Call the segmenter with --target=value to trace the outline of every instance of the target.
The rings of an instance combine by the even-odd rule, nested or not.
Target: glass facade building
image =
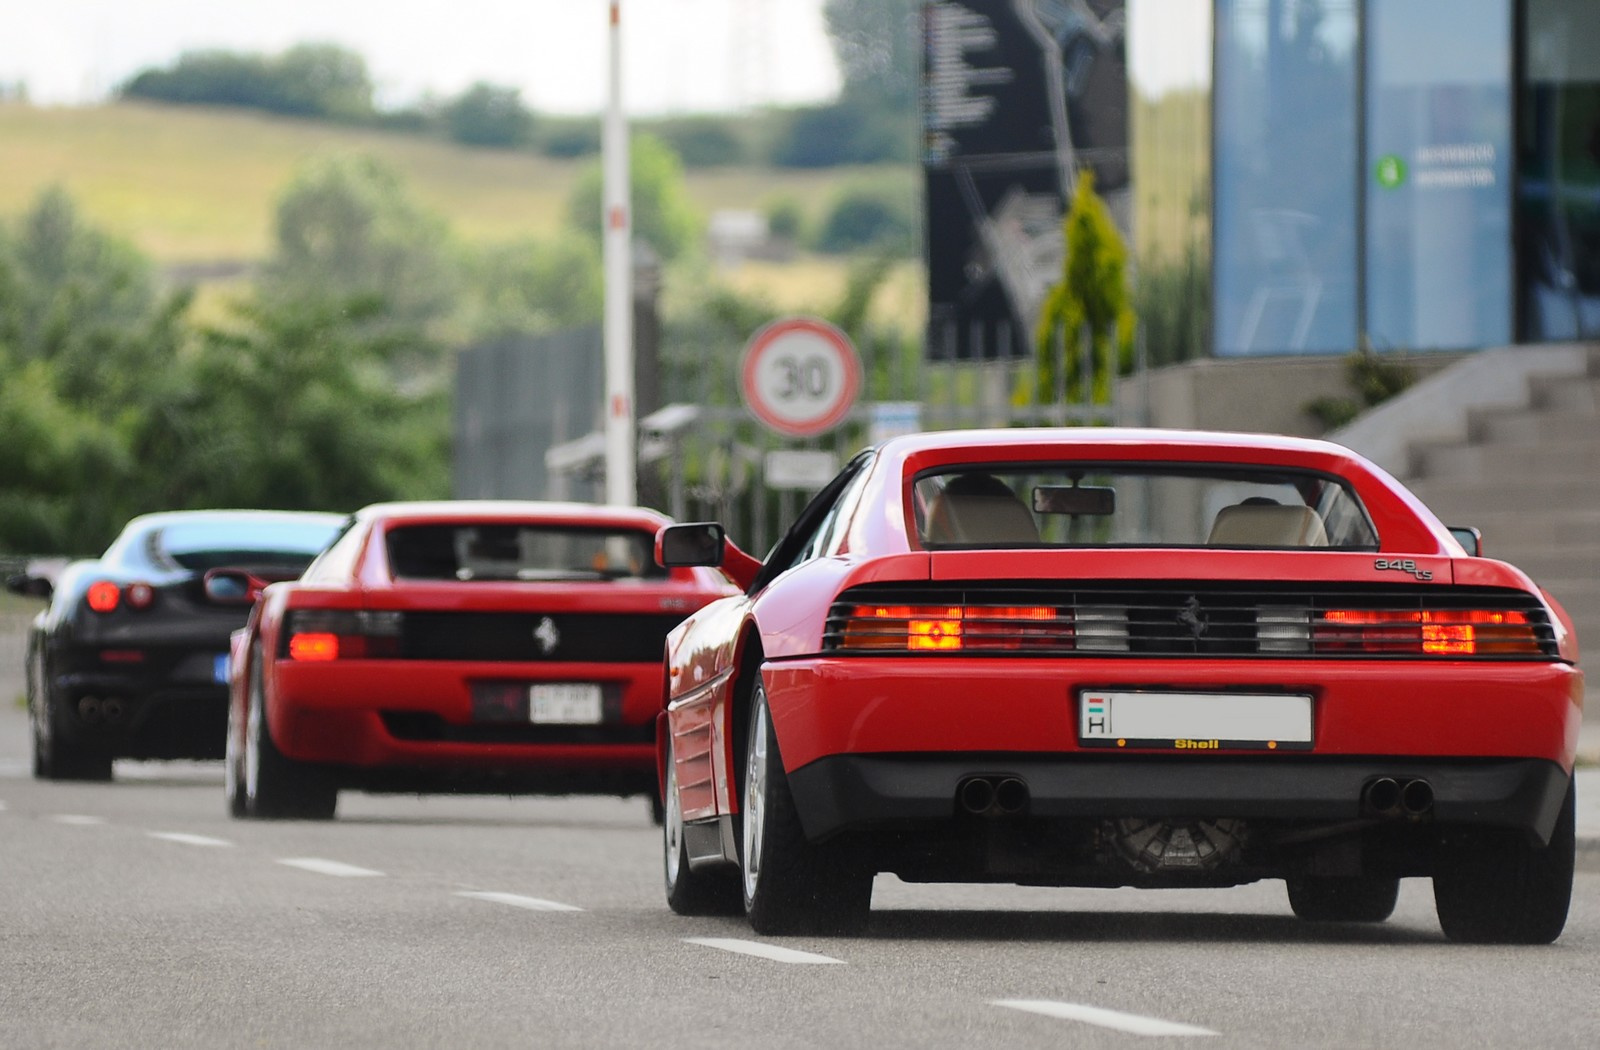
[[[1368,345],[1381,350],[1464,350],[1531,341],[1600,337],[1600,5],[1593,0],[1126,0],[1134,248],[1142,323],[1151,363],[1205,356],[1340,354]]]

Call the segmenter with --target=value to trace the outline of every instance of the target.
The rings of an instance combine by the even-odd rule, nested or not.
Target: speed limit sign
[[[747,406],[760,421],[782,434],[799,437],[815,435],[834,427],[844,419],[855,400],[861,384],[862,370],[860,360],[850,339],[835,326],[813,318],[798,317],[776,321],[759,330],[747,344],[742,368],[743,390]]]

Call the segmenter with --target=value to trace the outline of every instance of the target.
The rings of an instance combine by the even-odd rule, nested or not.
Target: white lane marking
[[[96,816],[73,814],[59,814],[50,818],[55,822],[66,825],[83,826],[101,825],[105,823],[105,818]]]
[[[287,858],[276,861],[281,864],[316,873],[339,877],[383,877],[383,872],[320,858]]]
[[[484,891],[457,891],[456,896],[506,905],[529,910],[560,912],[582,912],[583,908],[559,902],[502,892]]]
[[[232,843],[226,840],[202,835],[179,832],[161,832],[153,831],[147,833],[150,837],[166,841],[183,844],[208,847],[232,847]]]
[[[1214,1036],[1220,1034],[1205,1028],[1080,1004],[1043,1000],[993,1000],[991,1005],[1015,1009],[1063,1020],[1077,1021],[1138,1035],[1151,1036]]]
[[[791,964],[844,964],[844,961],[826,956],[747,940],[727,938],[696,938],[685,938],[684,942]]]

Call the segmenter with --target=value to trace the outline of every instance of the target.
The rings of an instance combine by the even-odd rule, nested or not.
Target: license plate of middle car
[[[542,683],[529,686],[529,711],[530,721],[537,724],[598,724],[603,720],[602,691],[600,685],[591,683]]]
[[[1311,747],[1313,736],[1312,697],[1308,695],[1100,690],[1083,690],[1079,696],[1079,742],[1086,747],[1166,749],[1171,750],[1305,750]]]

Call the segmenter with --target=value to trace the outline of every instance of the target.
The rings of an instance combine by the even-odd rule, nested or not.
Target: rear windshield
[[[1100,546],[1201,546],[1256,549],[1329,548],[1351,550],[1376,550],[1378,538],[1358,497],[1343,481],[1327,475],[1301,470],[1140,464],[1032,464],[983,468],[955,467],[919,475],[913,489],[919,540],[929,549]]]
[[[167,525],[151,533],[146,541],[151,562],[158,565],[172,563],[195,573],[226,566],[265,567],[303,569],[337,535],[340,519],[330,517],[326,522],[273,521],[249,521],[181,522]]]
[[[640,530],[523,524],[494,523],[397,526],[386,531],[386,548],[393,577],[409,579],[475,581],[611,580],[664,578],[667,571],[654,564],[654,535]]]

